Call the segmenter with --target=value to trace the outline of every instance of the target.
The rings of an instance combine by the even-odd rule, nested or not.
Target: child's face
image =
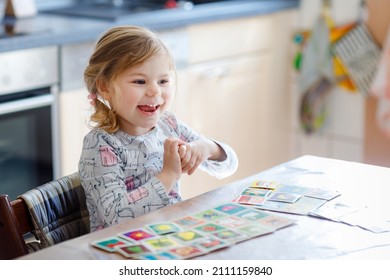
[[[132,68],[119,75],[115,81],[120,90],[121,96],[115,107],[119,118],[121,130],[131,135],[142,135],[150,131],[156,124],[160,117],[168,109],[173,93],[173,81],[172,72],[170,68],[170,61],[167,55],[157,55],[142,64]]]

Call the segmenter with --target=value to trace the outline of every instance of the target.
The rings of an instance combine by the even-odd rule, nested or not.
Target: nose
[[[161,89],[158,84],[150,84],[148,88],[147,89],[146,95],[151,97],[153,96],[157,96],[161,95]]]

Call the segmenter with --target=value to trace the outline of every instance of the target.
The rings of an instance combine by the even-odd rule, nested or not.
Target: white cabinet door
[[[267,158],[269,154],[269,142],[267,138],[267,131],[272,128],[272,116],[266,116],[266,95],[270,92],[269,83],[269,69],[271,62],[270,55],[258,54],[238,57],[233,60],[221,60],[217,62],[200,64],[195,66],[190,66],[187,70],[180,73],[180,77],[185,77],[185,80],[180,80],[174,110],[178,117],[198,132],[208,137],[223,141],[231,146],[236,152],[239,159],[239,169],[233,176],[223,180],[218,180],[199,170],[192,176],[182,176],[182,190],[184,198],[191,197],[213,189],[223,184],[255,173],[267,167]]]
[[[77,90],[61,92],[59,96],[60,132],[61,162],[61,176],[67,175],[77,171],[78,169],[78,163],[81,152],[82,144],[84,136],[89,130],[88,124],[91,111],[91,107],[87,98],[88,92],[84,89],[77,89]]]

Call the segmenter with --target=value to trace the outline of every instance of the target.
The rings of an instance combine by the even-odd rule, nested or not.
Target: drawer
[[[238,19],[226,20],[192,25],[188,28],[190,41],[189,60],[190,63],[196,63],[211,60],[219,59],[225,57],[271,49],[273,42],[272,38],[273,22],[273,15],[261,16]]]

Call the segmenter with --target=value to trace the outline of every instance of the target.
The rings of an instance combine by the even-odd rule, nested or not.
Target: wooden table
[[[120,254],[107,252],[90,246],[90,242],[112,236],[117,233],[140,227],[150,223],[170,221],[188,215],[231,201],[235,198],[256,179],[270,180],[285,184],[313,187],[329,188],[340,191],[342,195],[335,199],[346,199],[367,205],[373,211],[383,219],[390,221],[390,169],[381,167],[325,158],[310,156],[304,156],[282,164],[196,197],[137,218],[127,223],[123,223],[106,229],[79,237],[23,257],[20,259],[123,259]],[[376,233],[342,223],[307,216],[272,212],[276,214],[295,219],[296,224],[276,231],[274,233],[254,238],[245,241],[195,258],[201,260],[247,260],[251,259],[278,260],[328,259],[332,258],[347,259],[390,259],[390,232]]]

